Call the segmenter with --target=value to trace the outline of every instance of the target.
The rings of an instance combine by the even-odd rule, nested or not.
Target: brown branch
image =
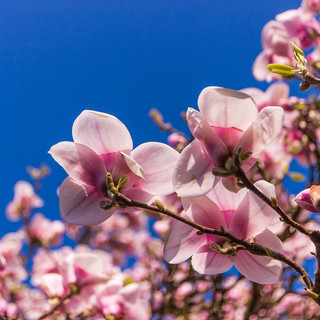
[[[240,167],[236,167],[233,173],[241,182],[242,182],[244,186],[255,194],[262,200],[277,212],[284,222],[307,236],[311,238],[312,231],[295,221],[285,212],[280,208],[278,204],[275,204],[253,184],[248,178],[244,172]]]

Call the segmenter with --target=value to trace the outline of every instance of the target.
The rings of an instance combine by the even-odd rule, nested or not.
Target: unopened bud
[[[315,299],[319,299],[319,295],[311,290],[310,289],[306,289],[307,294],[312,298]]]
[[[265,250],[266,252],[269,257],[273,258],[273,255],[269,248],[266,248]]]
[[[234,165],[233,160],[232,158],[228,158],[225,163],[225,167],[229,172],[229,173],[233,172],[235,168]]]
[[[303,81],[299,84],[299,89],[304,92],[304,91],[308,91],[306,90],[310,89],[311,86],[309,82],[305,80]]]
[[[156,124],[159,126],[161,126],[163,123],[163,119],[162,114],[156,109],[154,108],[149,111],[149,116],[154,122]]]
[[[164,207],[163,203],[161,201],[157,200],[155,200],[155,203],[156,205],[159,210],[160,211],[164,211],[165,208]]]
[[[107,188],[110,193],[114,195],[114,193],[115,195],[118,191],[114,184],[112,176],[110,172],[107,172],[106,177],[106,182]]]
[[[277,199],[274,197],[271,198],[271,203],[272,207],[277,207],[278,203],[277,204]]]

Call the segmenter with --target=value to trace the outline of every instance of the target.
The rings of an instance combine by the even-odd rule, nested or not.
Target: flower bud
[[[320,186],[314,185],[309,188],[302,191],[295,197],[295,200],[299,206],[309,211],[317,213],[320,213]]]

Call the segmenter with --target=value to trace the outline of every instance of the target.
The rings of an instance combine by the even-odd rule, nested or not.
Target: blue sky
[[[65,172],[55,163],[47,153],[51,146],[59,141],[70,140],[72,123],[83,109],[92,109],[114,114],[130,129],[135,146],[145,141],[165,141],[166,135],[159,132],[148,118],[148,111],[152,108],[159,108],[167,119],[180,129],[185,128],[179,118],[179,112],[189,107],[196,107],[197,97],[203,88],[210,85],[239,89],[251,86],[266,88],[267,83],[258,83],[252,76],[251,69],[253,61],[261,50],[260,34],[263,26],[278,13],[299,7],[300,1],[278,0],[259,1],[255,0],[232,1],[212,0],[160,0],[75,1],[39,0],[6,0],[0,2],[0,102],[2,114],[0,130],[1,138],[1,204],[2,210],[12,198],[15,181],[29,178],[25,170],[26,165],[38,166],[45,161],[52,169],[52,174],[45,182],[41,195],[46,201],[45,207],[40,210],[50,218],[59,218],[58,199],[56,195],[56,189],[66,176]],[[16,229],[19,224],[6,222],[3,214],[0,235]],[[297,94],[297,83],[292,83],[292,94]]]

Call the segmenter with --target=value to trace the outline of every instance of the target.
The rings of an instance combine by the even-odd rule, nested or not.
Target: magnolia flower
[[[301,4],[301,8],[303,12],[312,13],[319,13],[320,11],[320,1],[318,0],[303,0]]]
[[[287,83],[281,82],[275,82],[269,86],[265,92],[257,88],[252,87],[239,90],[249,95],[253,99],[257,106],[259,111],[265,107],[270,105],[275,106],[281,106],[286,103],[289,99],[289,87]]]
[[[252,69],[254,77],[259,81],[263,81],[266,80],[270,82],[273,79],[278,79],[282,76],[268,72],[266,68],[268,64],[274,63],[287,65],[291,65],[293,60],[293,52],[290,43],[293,39],[289,35],[287,30],[283,24],[277,21],[269,21],[264,27],[262,31],[262,44],[263,50],[257,57],[255,61]],[[298,41],[295,38],[295,42],[299,45]]]
[[[97,296],[98,308],[106,317],[111,315],[117,317],[117,316],[125,319],[136,320],[146,320],[150,319],[150,306],[146,299],[143,299],[141,295],[141,285],[137,283],[133,283],[125,285],[122,280],[116,279],[112,279],[106,284],[104,289]]]
[[[174,172],[173,183],[175,190],[179,196],[185,196],[185,197],[202,195],[210,191],[213,187],[215,178],[211,172],[213,167],[224,167],[226,161],[241,145],[242,153],[248,152],[252,152],[251,157],[245,161],[242,168],[246,170],[250,169],[257,160],[260,154],[267,145],[270,144],[281,131],[284,112],[282,108],[278,107],[265,107],[259,113],[257,107],[251,97],[244,93],[228,89],[216,87],[207,87],[201,93],[198,100],[200,112],[189,107],[186,117],[189,128],[192,134],[195,138],[182,152]]]
[[[238,238],[250,242],[253,238],[257,243],[279,252],[283,253],[282,243],[276,235],[266,228],[274,221],[275,211],[250,191],[242,188],[237,194],[230,192],[223,187],[222,183],[218,183],[206,196],[191,198],[181,198],[184,209],[182,216],[203,226],[217,230],[221,228]],[[169,232],[164,249],[164,259],[170,263],[180,263],[191,257],[192,266],[198,273],[214,275],[228,271],[233,265],[248,279],[261,284],[268,284],[277,283],[280,279],[282,268],[282,263],[267,256],[256,256],[247,251],[242,250],[229,255],[222,254],[212,246],[225,249],[234,247],[232,243],[226,238],[214,235],[206,234],[199,235],[196,229],[178,221],[174,221]],[[262,180],[255,183],[255,186],[269,198],[275,197],[275,189],[273,185]]]
[[[64,297],[70,293],[72,285],[75,285],[80,291],[86,287],[91,287],[106,282],[108,277],[105,271],[108,263],[106,259],[98,254],[99,251],[85,252],[73,251],[69,248],[65,247],[62,249],[48,253],[44,251],[40,251],[36,256],[33,268],[32,284],[38,287],[49,297]]]
[[[6,210],[6,214],[8,219],[12,221],[18,221],[22,217],[28,217],[31,213],[34,208],[38,208],[43,206],[43,201],[35,192],[33,187],[30,183],[26,181],[20,180],[15,184],[14,189],[14,197],[12,201],[7,205]]]
[[[32,218],[27,231],[27,236],[31,238],[30,240],[36,240],[40,242],[43,246],[47,247],[53,245],[58,245],[62,242],[62,238],[65,231],[65,227],[62,221],[57,220],[51,221],[43,216],[41,213],[36,213]]]
[[[315,41],[315,35],[319,34],[320,28],[319,22],[317,20],[314,16],[314,13],[299,8],[295,10],[289,10],[277,15],[276,20],[283,24],[287,31],[289,35],[292,39],[299,39],[299,45],[302,49],[306,49],[313,45]]]
[[[100,201],[110,199],[106,184],[106,172],[111,173],[116,186],[121,177],[128,176],[128,182],[119,190],[128,197],[137,201],[150,202],[155,195],[166,195],[173,192],[172,181],[173,169],[180,153],[165,144],[153,142],[145,143],[132,150],[132,140],[129,132],[123,123],[111,115],[94,111],[84,110],[74,122],[72,131],[74,142],[61,142],[53,146],[49,152],[53,157],[66,171],[69,175],[62,184],[59,191],[60,203],[60,208],[63,219],[69,223],[87,225],[98,224],[110,217],[116,209],[103,210],[100,206]]]
[[[320,186],[316,185],[312,185],[311,187],[304,190],[299,193],[295,198],[295,200],[299,206],[311,212],[318,213],[320,213]]]

